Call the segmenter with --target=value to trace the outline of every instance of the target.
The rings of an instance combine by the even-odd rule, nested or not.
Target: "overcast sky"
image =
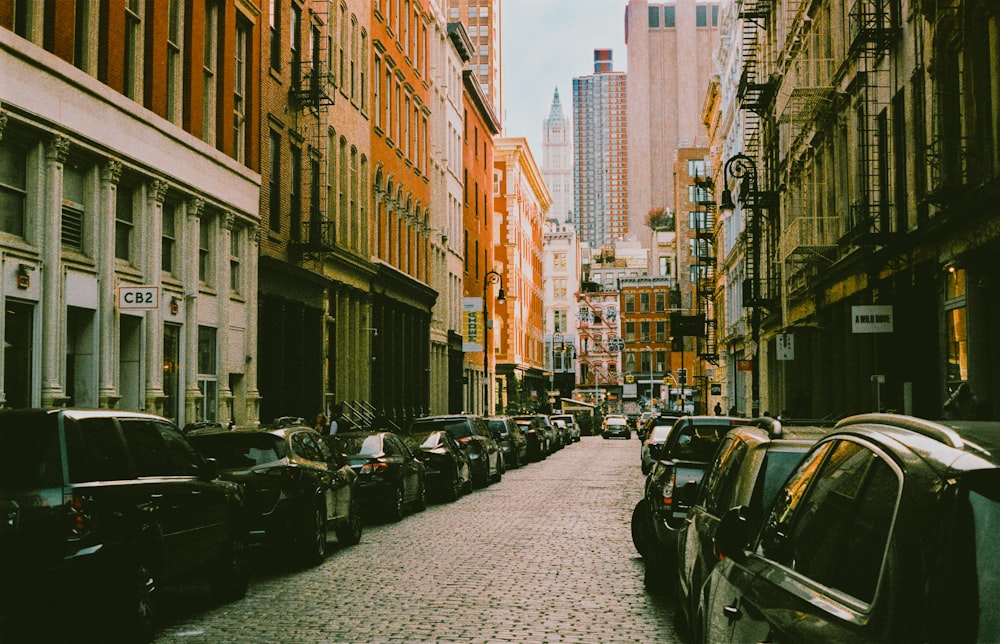
[[[626,71],[627,58],[624,41],[624,17],[627,0],[502,0],[502,64],[505,137],[526,137],[536,162],[540,167],[542,160],[542,123],[549,113],[554,89],[558,87],[561,102],[568,118],[572,115],[572,78],[593,74],[593,49],[612,48],[615,71]]]

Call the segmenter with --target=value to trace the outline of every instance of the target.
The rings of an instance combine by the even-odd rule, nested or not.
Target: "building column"
[[[252,426],[260,426],[260,407],[261,395],[258,388],[257,367],[258,323],[258,293],[256,276],[258,276],[258,258],[260,235],[259,229],[255,228],[247,232],[248,243],[245,263],[248,276],[254,276],[252,288],[247,289],[245,300],[247,325],[245,334],[246,340],[245,353],[247,357],[245,377],[245,385],[246,397],[244,401],[246,424]]]
[[[189,422],[201,421],[204,416],[201,407],[203,399],[197,380],[198,334],[198,322],[197,309],[199,289],[199,245],[200,219],[204,210],[204,201],[199,198],[194,198],[185,203],[185,223],[182,234],[182,247],[184,251],[183,273],[184,289],[184,325],[185,419]]]
[[[140,238],[137,243],[144,249],[145,260],[143,270],[147,284],[161,285],[160,275],[162,263],[162,209],[168,186],[164,180],[154,179],[147,184],[144,191],[145,197]],[[145,311],[146,361],[146,377],[145,408],[146,412],[163,415],[166,396],[163,386],[163,317],[161,307]]]
[[[122,162],[111,159],[101,169],[98,201],[100,209],[98,216],[101,229],[97,237],[98,292],[99,326],[99,368],[98,405],[102,408],[115,408],[120,398],[116,378],[116,369],[119,358],[119,329],[116,303],[115,260],[115,215],[117,187],[122,171]]]
[[[228,328],[230,297],[230,267],[231,236],[236,216],[231,212],[225,212],[220,216],[219,237],[216,247],[219,251],[216,255],[217,327],[217,359],[218,403],[217,418],[220,423],[227,425],[232,417],[233,394],[229,386],[229,337]]]
[[[63,361],[65,357],[64,335],[63,331],[66,313],[63,303],[63,284],[61,256],[62,245],[61,228],[64,164],[69,156],[70,140],[64,137],[55,137],[47,145],[45,159],[45,193],[43,199],[42,213],[45,220],[42,224],[42,342],[41,405],[45,407],[65,405],[68,401],[61,382]]]

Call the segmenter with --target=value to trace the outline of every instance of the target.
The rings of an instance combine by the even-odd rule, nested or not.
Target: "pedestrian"
[[[342,413],[342,406],[338,404],[334,406],[332,413],[332,417],[329,423],[328,431],[329,435],[333,435],[337,434],[344,420]]]
[[[735,403],[730,407],[728,416],[737,416],[738,412],[736,404]]]
[[[718,401],[714,407],[714,411],[715,415],[720,416],[722,415],[722,407],[720,401],[719,403]]]
[[[316,416],[313,427],[316,431],[322,434],[326,432],[328,424],[327,416],[323,412],[319,412]]]
[[[977,404],[977,400],[968,382],[962,382],[947,400],[943,406],[942,410],[946,418],[955,420],[972,419],[976,418]]]

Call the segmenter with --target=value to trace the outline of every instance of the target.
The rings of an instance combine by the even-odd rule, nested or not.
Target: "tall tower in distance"
[[[650,243],[650,235],[644,219],[651,209],[664,207],[674,209],[679,220],[687,221],[686,206],[674,203],[674,184],[672,170],[678,148],[707,147],[707,133],[700,117],[710,79],[715,70],[712,54],[718,42],[718,2],[699,0],[672,0],[668,2],[650,2],[646,0],[629,0],[625,15],[628,79],[628,176],[629,228],[645,246]]]
[[[573,125],[574,213],[581,241],[587,242],[593,250],[612,245],[628,232],[627,178],[626,73],[613,71],[612,49],[594,49],[594,74],[573,78]]]
[[[448,20],[462,22],[475,49],[467,67],[474,71],[495,115],[502,123],[504,119],[502,106],[501,61],[502,52],[501,47],[501,0],[447,0]]]
[[[547,217],[561,224],[573,224],[573,152],[570,124],[561,104],[558,88],[555,88],[549,115],[543,122],[542,159],[541,173],[554,202]]]

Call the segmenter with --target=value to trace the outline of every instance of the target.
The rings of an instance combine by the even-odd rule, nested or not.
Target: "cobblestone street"
[[[334,542],[325,562],[315,569],[299,570],[269,561],[274,555],[256,552],[250,590],[243,600],[209,609],[178,596],[171,600],[157,642],[448,642],[650,642],[677,641],[669,597],[650,596],[643,588],[643,563],[632,545],[629,526],[631,511],[642,490],[637,439],[624,441],[587,437],[542,461],[508,471],[502,481],[449,504],[432,504],[426,511],[409,515],[400,523],[367,525],[360,545],[341,550]]]

